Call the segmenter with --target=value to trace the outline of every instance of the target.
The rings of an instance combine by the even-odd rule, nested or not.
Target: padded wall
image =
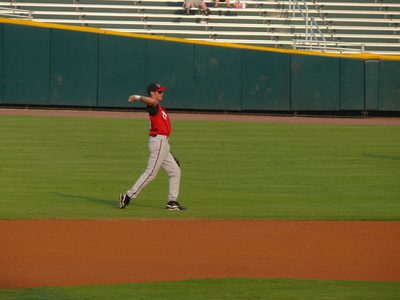
[[[380,61],[380,75],[381,73],[379,84],[379,104],[378,109],[381,111],[400,111],[400,61],[385,61]]]
[[[242,59],[243,63],[242,88],[242,110],[271,110],[286,111],[290,110],[290,73],[291,55],[279,53],[260,51],[243,51]]]
[[[98,80],[97,76],[98,56],[98,34],[65,30],[52,29],[51,34],[50,92],[50,105],[57,105],[80,106],[97,106],[97,88]]]
[[[364,110],[365,106],[364,100],[365,98],[365,80],[364,76],[365,72],[365,65],[364,60],[350,59],[346,59],[342,58],[340,61],[340,110]]]
[[[193,108],[200,109],[225,110],[241,110],[242,89],[241,86],[242,75],[241,70],[241,50],[232,48],[216,47],[201,45],[196,45],[195,53],[194,72],[194,96],[195,102]]]
[[[181,43],[153,40],[147,40],[146,61],[146,83],[158,82],[168,87],[165,100],[168,106],[181,109],[190,109],[194,107],[194,80],[193,76],[194,70],[194,51],[195,45],[187,43]]]
[[[49,71],[50,49],[50,29],[44,28],[20,26],[9,24],[4,24],[3,37],[3,57],[2,74],[3,78],[2,85],[2,102],[8,104],[49,105]]]
[[[362,58],[351,58],[309,55],[297,53],[287,53],[239,48],[212,46],[208,44],[190,43],[173,40],[167,41],[160,38],[152,39],[104,34],[95,30],[85,31],[33,26],[5,23],[0,25],[0,103],[11,104],[101,107],[132,107],[127,101],[129,94],[146,94],[146,85],[151,82],[160,82],[169,88],[164,102],[168,108],[231,111],[322,111],[367,110],[400,111],[400,60],[366,60]],[[134,107],[144,106],[138,103]]]
[[[365,63],[365,109],[369,111],[374,111],[378,110],[379,104],[379,90],[380,82],[379,84],[380,78],[380,60],[366,60]]]
[[[144,93],[146,84],[144,75],[146,72],[146,45],[145,40],[139,39],[128,39],[123,37],[106,35],[99,35],[98,80],[98,106],[103,107],[127,107],[132,105],[127,102],[129,95],[136,93]]]
[[[335,111],[339,110],[340,76],[340,58],[325,57],[302,55],[292,55],[291,72],[291,110],[298,111],[304,110],[331,111]]]
[[[4,25],[2,24],[0,24],[0,104],[4,103],[3,102],[2,88],[3,84],[2,76],[3,64],[3,31]]]

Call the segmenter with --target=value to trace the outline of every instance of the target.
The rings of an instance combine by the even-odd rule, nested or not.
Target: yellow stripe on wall
[[[235,44],[216,42],[203,41],[189,40],[180,38],[152,35],[120,32],[116,31],[106,30],[90,27],[86,27],[49,23],[44,23],[27,20],[0,18],[0,23],[28,26],[50,28],[65,30],[84,32],[109,35],[155,40],[161,40],[174,42],[196,44],[201,45],[221,47],[241,49],[262,51],[282,53],[295,54],[329,57],[348,58],[370,60],[400,60],[400,56],[394,55],[379,55],[366,53],[362,54],[347,54],[327,53],[323,53],[315,51],[311,51],[282,49],[278,49],[270,47]]]

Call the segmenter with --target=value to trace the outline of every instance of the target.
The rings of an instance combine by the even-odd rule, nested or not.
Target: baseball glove
[[[179,167],[181,166],[180,163],[179,159],[171,153],[171,154]]]

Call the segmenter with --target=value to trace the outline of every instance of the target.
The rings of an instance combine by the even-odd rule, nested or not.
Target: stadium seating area
[[[224,42],[284,48],[310,48],[310,40],[317,40],[312,43],[312,49],[321,49],[325,51],[358,52],[362,51],[380,54],[400,54],[400,0],[360,0],[356,1],[340,0],[287,0],[283,1],[279,0],[241,0],[241,8],[227,8],[224,2],[220,2],[219,8],[215,8],[212,0],[205,1],[212,14],[208,16],[193,8],[189,15],[184,14],[182,7],[184,1],[172,0],[61,0],[53,1],[14,0],[14,1],[0,1],[0,16],[26,18],[35,21],[87,26],[126,32],[160,35],[200,40]]]

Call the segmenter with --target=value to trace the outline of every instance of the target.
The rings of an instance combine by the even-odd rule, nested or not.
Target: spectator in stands
[[[229,7],[233,7],[230,5],[230,0],[226,0],[225,3],[226,3],[226,7],[231,8]],[[219,4],[219,0],[215,0],[215,4],[214,7],[217,8]],[[240,2],[237,0],[235,2],[235,4],[237,4]]]
[[[189,15],[191,7],[195,7],[199,9],[201,13],[204,13],[207,17],[210,13],[210,11],[204,1],[205,0],[185,0],[183,5],[185,14]]]

